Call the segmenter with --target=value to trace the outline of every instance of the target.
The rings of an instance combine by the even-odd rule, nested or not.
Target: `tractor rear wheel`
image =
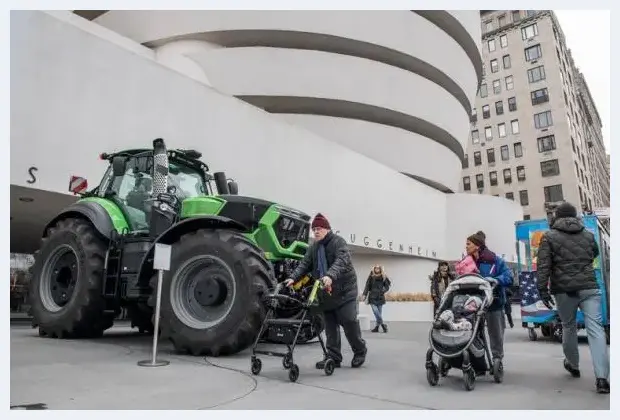
[[[102,293],[104,263],[107,246],[90,223],[82,219],[69,218],[58,221],[42,240],[40,250],[35,253],[35,260],[32,271],[30,299],[33,322],[39,326],[40,335],[58,338],[91,338],[101,336],[105,330],[113,325],[115,315],[104,313],[105,305]]]
[[[172,249],[170,268],[163,277],[160,320],[160,329],[163,336],[171,340],[177,352],[215,356],[234,354],[250,346],[256,338],[266,311],[262,300],[264,295],[275,287],[273,270],[260,249],[238,232],[227,230],[202,229],[182,236]],[[149,306],[155,307],[157,284],[157,275],[151,279],[152,292],[149,302]]]

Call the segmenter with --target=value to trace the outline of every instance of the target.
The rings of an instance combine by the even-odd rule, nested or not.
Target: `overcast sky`
[[[610,135],[610,10],[554,10],[566,37],[567,46],[571,51],[576,64],[584,75],[590,91],[602,120],[604,142],[609,154]]]

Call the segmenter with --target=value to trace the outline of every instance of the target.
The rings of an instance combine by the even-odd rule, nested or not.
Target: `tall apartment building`
[[[525,219],[546,217],[545,202],[556,202],[564,200],[589,209],[609,206],[609,172],[605,163],[605,151],[602,139],[601,121],[583,76],[576,68],[557,19],[552,11],[493,10],[481,12],[482,32],[483,78],[471,118],[471,133],[463,165],[463,176],[461,191],[502,196],[519,201],[523,207]]]

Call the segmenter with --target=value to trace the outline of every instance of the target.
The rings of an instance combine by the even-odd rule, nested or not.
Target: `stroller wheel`
[[[439,361],[439,372],[441,377],[445,377],[447,376],[450,369],[450,365],[442,358],[440,358]]]
[[[293,363],[289,371],[289,380],[292,382],[296,382],[299,376],[299,369],[297,365]]]
[[[475,372],[473,369],[469,369],[463,372],[463,374],[464,386],[467,391],[471,391],[475,388],[475,384],[476,378]]]
[[[327,376],[331,376],[333,373],[335,369],[335,363],[333,359],[329,358],[325,360],[324,371]]]
[[[291,353],[287,353],[282,360],[283,367],[286,369],[290,369],[292,365],[292,355]]]
[[[430,386],[434,386],[433,387],[437,385],[439,381],[439,369],[436,364],[432,364],[431,366],[427,368],[426,372],[427,380]]]
[[[503,364],[501,360],[497,359],[493,361],[492,372],[495,383],[501,383],[503,380],[504,373],[503,368]]]
[[[257,375],[260,374],[262,367],[262,362],[260,359],[253,357],[251,363],[251,371],[253,375]]]

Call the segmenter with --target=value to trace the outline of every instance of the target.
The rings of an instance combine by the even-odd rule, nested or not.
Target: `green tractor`
[[[160,329],[162,337],[168,338],[178,352],[214,356],[237,353],[251,345],[256,338],[266,311],[263,296],[273,290],[277,282],[286,278],[308,249],[310,217],[306,214],[265,200],[238,195],[237,183],[228,180],[223,172],[210,173],[199,152],[192,150],[167,150],[163,139],[155,139],[152,149],[134,149],[99,156],[110,163],[99,185],[91,191],[80,191],[80,199],[51,220],[44,229],[40,250],[35,253],[30,297],[34,326],[38,326],[40,335],[58,338],[91,338],[100,336],[111,327],[123,307],[134,326],[145,332],[152,332],[157,276],[153,266],[155,243],[172,245],[170,270],[165,273],[162,287]],[[310,339],[321,331],[310,331],[305,338]],[[290,311],[282,316],[295,317],[295,311]]]

